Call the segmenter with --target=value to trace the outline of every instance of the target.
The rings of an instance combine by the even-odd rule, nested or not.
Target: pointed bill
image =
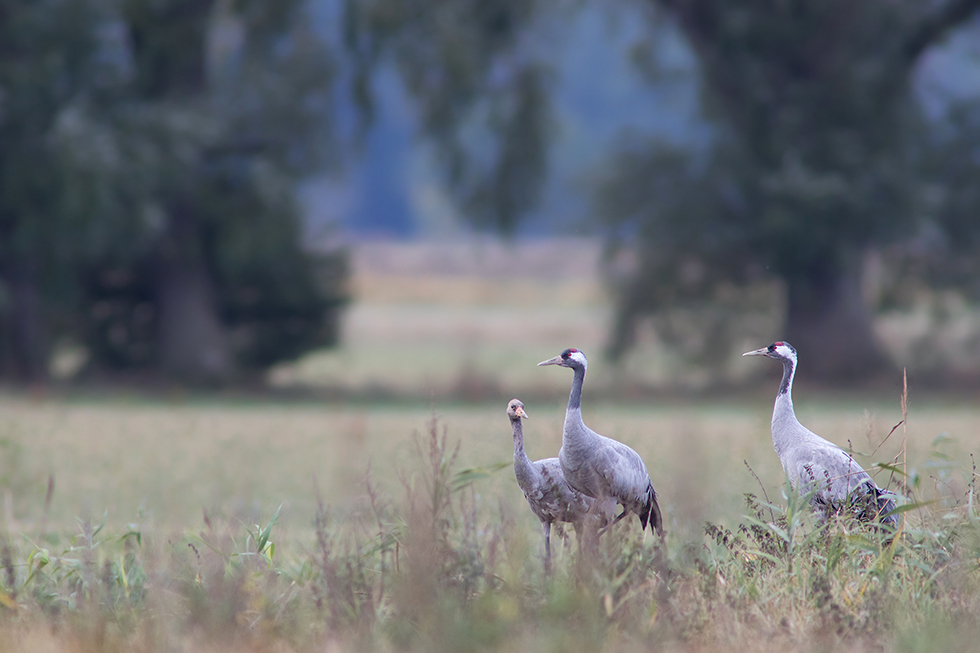
[[[764,356],[768,354],[768,347],[764,347],[759,349],[743,353],[742,356]]]
[[[527,419],[529,419],[529,416],[525,410],[522,406],[518,406],[516,410],[516,414],[520,417]]]
[[[543,361],[537,364],[538,366],[555,365],[560,365],[562,362],[562,357],[559,355],[545,361]]]

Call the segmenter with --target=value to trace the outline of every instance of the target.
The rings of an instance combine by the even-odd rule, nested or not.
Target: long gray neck
[[[589,430],[585,427],[581,412],[581,397],[586,369],[579,367],[573,368],[574,375],[563,427],[563,449],[570,447],[569,451],[578,449],[586,445],[590,438]]]
[[[791,402],[791,395],[792,385],[795,374],[795,363],[790,360],[783,360],[783,374],[777,397],[784,394],[790,397],[790,404]]]
[[[573,367],[574,374],[567,409],[570,411],[574,409],[580,409],[581,405],[581,397],[585,374],[585,369],[581,367]]]
[[[526,453],[524,446],[524,440],[521,419],[519,418],[511,418],[514,444],[514,461],[515,473],[518,477],[518,479],[529,478],[531,474],[531,462]]]
[[[778,455],[782,456],[786,444],[785,440],[791,433],[795,433],[796,429],[791,427],[799,424],[798,420],[795,415],[792,399],[792,385],[795,373],[795,365],[792,361],[783,360],[783,376],[775,402],[772,420],[772,430],[774,446]]]

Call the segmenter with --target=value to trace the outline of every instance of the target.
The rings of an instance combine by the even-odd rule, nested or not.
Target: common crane
[[[532,511],[540,520],[545,542],[545,570],[550,571],[551,554],[550,537],[552,524],[558,522],[571,523],[575,530],[580,548],[582,543],[582,526],[594,500],[573,489],[566,480],[560,466],[558,458],[548,458],[532,462],[525,452],[521,418],[529,418],[520,399],[513,399],[508,403],[507,414],[512,425],[514,448],[514,470],[517,481]]]
[[[832,511],[851,510],[857,518],[866,521],[877,519],[892,526],[898,526],[897,516],[889,513],[895,509],[895,503],[850,455],[838,446],[807,429],[797,419],[792,400],[792,386],[798,359],[796,349],[784,341],[777,341],[766,347],[744,353],[743,356],[765,356],[781,362],[783,366],[783,376],[775,401],[771,425],[774,447],[792,487],[803,496],[810,495],[811,507],[822,517]]]
[[[581,411],[581,394],[587,367],[587,359],[584,353],[571,347],[554,358],[541,362],[539,366],[556,365],[573,369],[573,379],[563,427],[562,446],[559,453],[559,462],[570,487],[596,500],[594,508],[603,516],[608,524],[599,535],[630,513],[637,513],[643,530],[649,525],[661,538],[664,534],[662,516],[655,491],[643,460],[633,449],[622,443],[594,432],[583,423]],[[611,520],[617,504],[623,505],[623,512]]]

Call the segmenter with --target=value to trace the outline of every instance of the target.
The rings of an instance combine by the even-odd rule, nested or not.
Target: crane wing
[[[601,481],[603,494],[614,497],[625,506],[635,509],[638,504],[646,502],[647,488],[651,483],[645,466],[639,455],[629,446],[609,438],[602,437],[594,452],[592,465],[597,476]]]
[[[831,443],[814,442],[795,451],[788,463],[786,471],[794,487],[802,493],[807,493],[816,488],[815,500],[827,504],[840,504],[855,492],[866,494],[877,487],[872,479],[849,454]]]

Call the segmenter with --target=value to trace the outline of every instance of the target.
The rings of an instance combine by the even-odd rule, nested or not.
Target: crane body
[[[842,448],[811,431],[800,423],[796,416],[792,400],[792,386],[798,360],[796,350],[789,343],[778,341],[766,347],[744,353],[743,356],[765,356],[783,363],[783,375],[774,405],[771,427],[774,447],[792,487],[803,496],[810,496],[811,507],[821,516],[846,509],[863,521],[878,520],[897,527],[898,517],[887,513],[895,509],[895,504],[886,491],[878,487],[869,474]]]
[[[602,532],[631,513],[638,515],[643,530],[649,525],[658,535],[663,536],[663,521],[656,494],[642,458],[629,446],[595,432],[584,424],[581,412],[581,394],[588,362],[583,352],[570,347],[554,358],[541,362],[538,366],[553,365],[572,368],[573,380],[563,426],[562,446],[558,458],[565,477],[571,487],[596,500],[594,510],[600,513],[608,524]],[[623,512],[613,520],[616,504],[623,505]]]
[[[558,458],[553,457],[532,462],[526,454],[521,420],[528,417],[521,400],[513,399],[508,405],[507,414],[511,421],[514,445],[514,470],[516,479],[532,511],[540,520],[545,541],[545,569],[550,570],[551,553],[550,540],[552,523],[572,523],[581,547],[583,524],[593,504],[593,499],[573,489],[566,480]]]

